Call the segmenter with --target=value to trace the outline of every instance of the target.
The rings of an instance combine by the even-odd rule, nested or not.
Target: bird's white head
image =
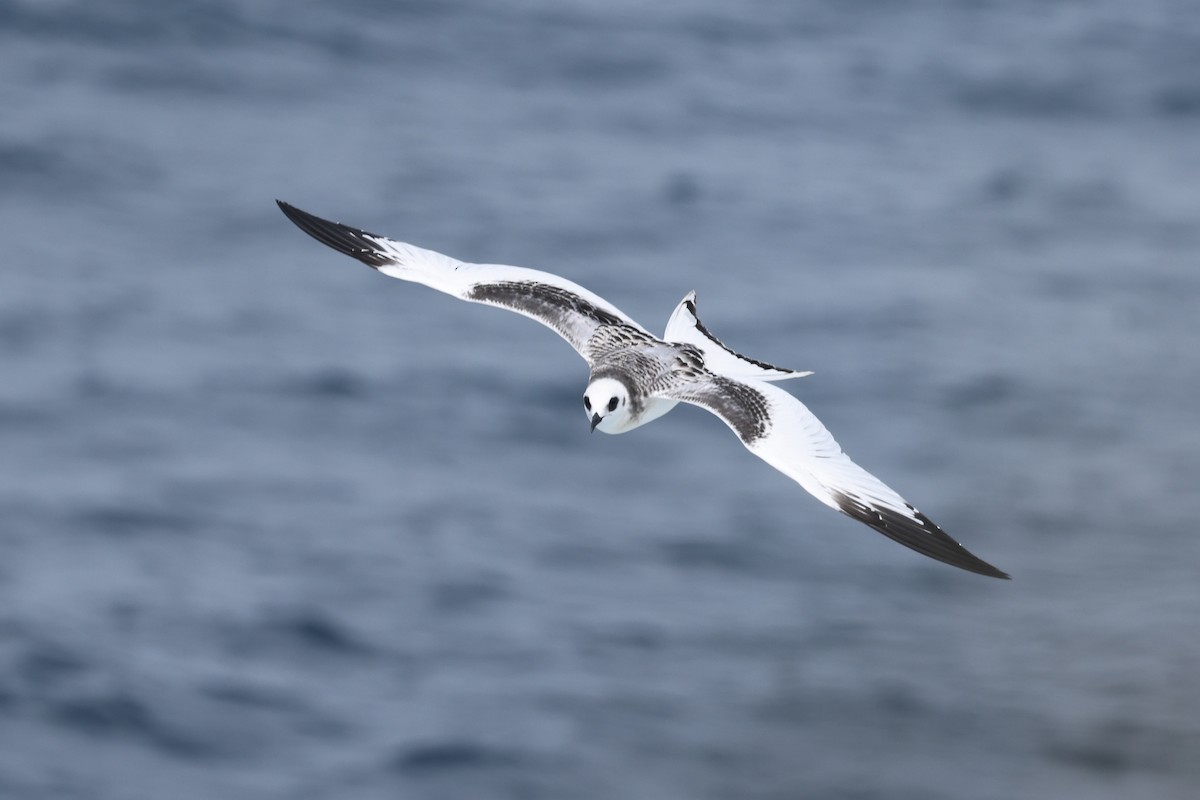
[[[633,409],[628,389],[624,383],[611,377],[602,377],[589,382],[583,398],[585,411],[591,423],[591,429],[613,434],[620,433],[633,427]]]

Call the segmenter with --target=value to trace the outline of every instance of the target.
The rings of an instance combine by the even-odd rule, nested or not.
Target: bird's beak
[[[590,429],[593,434],[600,421],[601,423],[602,417],[598,414],[593,414],[591,421]]]

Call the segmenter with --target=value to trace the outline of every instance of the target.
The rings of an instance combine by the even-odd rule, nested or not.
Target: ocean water
[[[1182,2],[585,2],[381,2],[0,0],[0,797],[117,800],[227,798],[854,798],[1193,798],[1200,778],[1200,367],[1200,5]],[[707,325],[738,351],[816,375],[788,386],[824,420],[848,452],[1014,581],[991,581],[921,558],[826,508],[742,449],[718,420],[689,407],[624,437],[591,436],[579,404],[587,368],[558,338],[529,321],[384,278],[306,238],[276,210],[274,199],[466,259],[548,268],[590,287],[656,331],[691,288]]]

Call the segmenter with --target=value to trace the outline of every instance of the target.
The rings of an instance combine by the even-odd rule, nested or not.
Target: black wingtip
[[[1011,580],[1011,576],[998,568],[974,555],[946,533],[921,512],[910,506],[910,510],[918,520],[925,526],[925,530],[932,532],[935,537],[943,542],[946,548],[951,554],[950,558],[944,559],[934,556],[947,563],[975,573],[1003,580]]]
[[[897,542],[928,557],[970,572],[998,579],[1011,580],[1011,576],[973,554],[952,538],[922,513],[908,505],[912,518],[890,509],[866,504],[852,496],[841,494],[835,497],[840,510],[847,515],[867,525]]]
[[[306,233],[327,246],[377,269],[395,262],[381,247],[377,241],[385,237],[315,216],[277,198],[276,203],[289,220]]]

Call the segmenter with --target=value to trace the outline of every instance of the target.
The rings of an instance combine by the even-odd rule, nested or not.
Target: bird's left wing
[[[709,374],[680,378],[659,394],[706,408],[725,422],[751,452],[800,484],[817,499],[919,553],[957,567],[991,577],[1006,578],[1010,576],[970,553],[887,485],[850,460],[826,428],[799,400],[780,388],[761,381],[746,381]]]
[[[604,299],[577,284],[554,274],[520,267],[462,262],[448,256],[318,217],[282,201],[276,201],[284,214],[303,231],[329,247],[354,258],[391,277],[419,283],[461,299],[508,309],[536,320],[556,331],[587,359],[586,344],[599,327],[607,325],[623,325],[645,332],[641,326]]]

